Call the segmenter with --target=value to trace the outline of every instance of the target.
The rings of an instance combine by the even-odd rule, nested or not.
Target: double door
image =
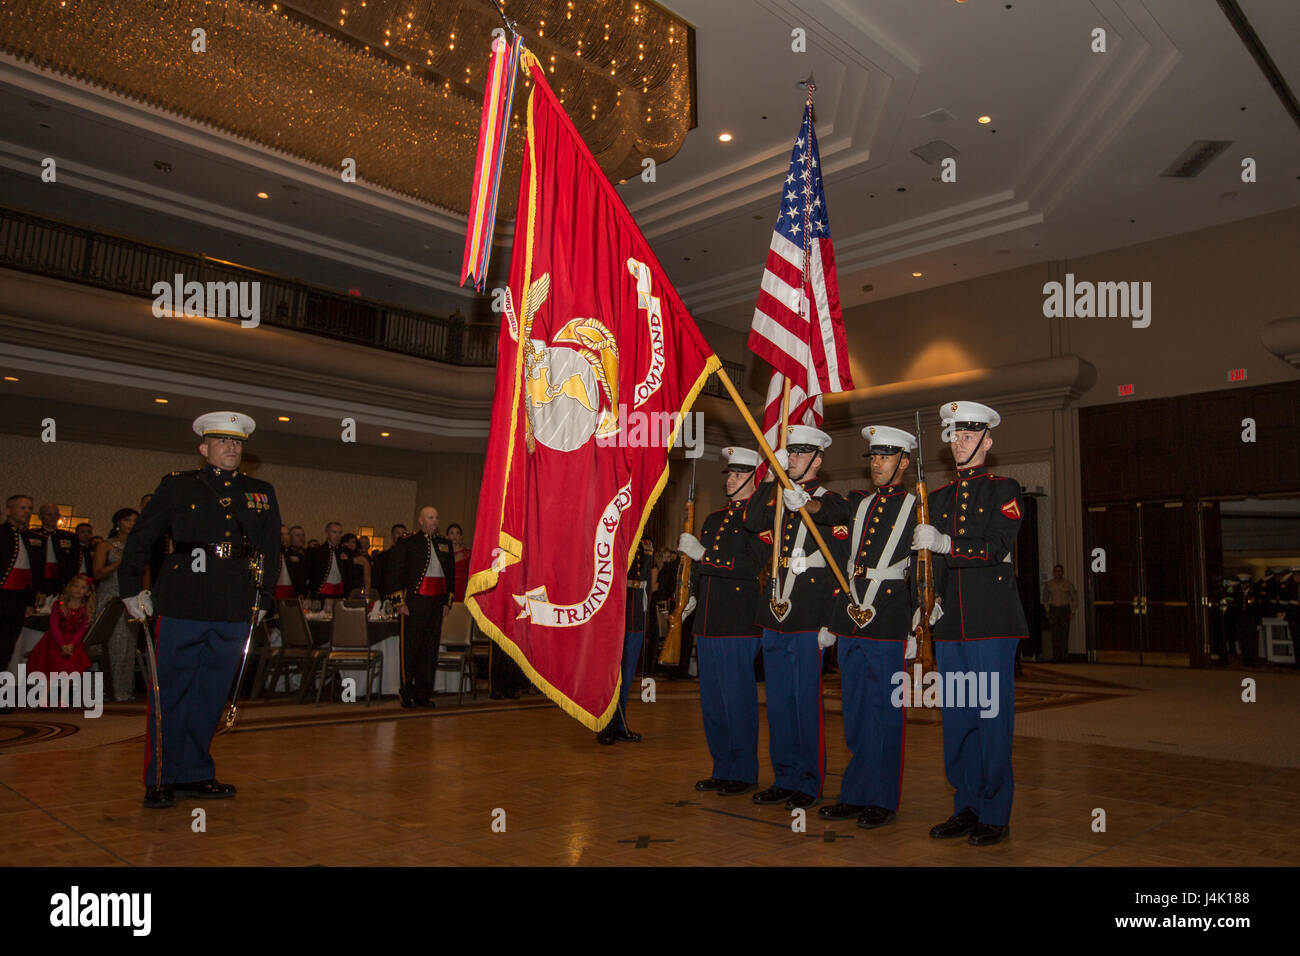
[[[1181,501],[1148,501],[1088,507],[1085,513],[1086,602],[1089,648],[1097,661],[1164,664],[1199,665],[1203,659],[1204,621],[1198,611],[1203,590],[1200,521],[1197,508]]]

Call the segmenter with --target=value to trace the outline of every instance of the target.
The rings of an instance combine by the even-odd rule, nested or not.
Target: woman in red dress
[[[46,674],[65,673],[81,674],[90,667],[91,662],[82,645],[93,616],[94,593],[92,581],[88,575],[78,574],[71,579],[51,611],[48,630],[31,652],[26,663],[26,673],[42,672]]]
[[[455,601],[460,602],[464,600],[465,590],[469,574],[469,563],[471,551],[464,543],[463,530],[459,524],[453,523],[447,528],[447,536],[453,544],[454,572],[455,576],[453,597]]]

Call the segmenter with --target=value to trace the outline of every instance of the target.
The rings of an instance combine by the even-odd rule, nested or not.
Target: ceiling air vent
[[[1160,177],[1181,178],[1193,178],[1200,175],[1211,162],[1232,144],[1232,141],[1202,141],[1193,142],[1167,167],[1160,173]]]
[[[953,120],[954,116],[947,110],[943,108],[939,108],[924,114],[919,118],[936,123],[945,123]]]
[[[910,151],[919,158],[929,164],[939,164],[943,159],[956,156],[959,152],[956,148],[941,140],[935,140],[915,148]]]

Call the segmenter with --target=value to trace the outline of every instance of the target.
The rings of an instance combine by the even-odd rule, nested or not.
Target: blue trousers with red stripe
[[[218,622],[159,617],[156,644],[160,701],[156,700],[150,685],[144,785],[153,786],[156,780],[155,712],[161,708],[162,759],[161,778],[163,784],[201,781],[215,778],[215,767],[209,749],[234,681],[248,631],[248,622]]]
[[[818,645],[816,631],[784,633],[764,628],[761,641],[764,663],[771,761],[774,769],[776,786],[820,797],[825,768],[824,724],[821,679],[821,650]]]
[[[936,668],[944,678],[945,689],[949,686],[948,673],[975,674],[977,687],[983,674],[986,690],[992,692],[992,678],[997,677],[996,699],[996,716],[983,716],[979,702],[966,701],[964,706],[953,706],[946,693],[942,712],[945,771],[949,782],[956,790],[954,797],[954,814],[968,807],[974,810],[980,822],[1001,827],[1009,822],[1013,793],[1012,750],[1014,715],[1014,661],[1019,638],[995,638],[984,640],[958,641],[935,641]],[[986,712],[993,713],[991,702]]]
[[[895,674],[904,671],[905,642],[842,636],[838,642],[839,665],[842,677],[843,718],[847,745],[852,755],[843,777],[839,801],[847,804],[896,810],[899,804],[905,731],[905,710],[891,703]]]
[[[610,731],[615,733],[627,731],[626,708],[630,687],[635,676],[643,642],[644,632],[625,632],[621,677],[621,683],[618,707],[607,728]]]
[[[759,722],[757,692],[754,664],[759,651],[759,637],[719,637],[697,636],[696,642],[700,685],[701,709],[706,737],[713,760],[712,777],[721,780],[737,781],[753,784],[759,779],[757,750]]]

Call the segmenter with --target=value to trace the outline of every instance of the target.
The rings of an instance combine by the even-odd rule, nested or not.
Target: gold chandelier
[[[491,0],[144,0],[0,0],[0,50],[47,70],[67,75],[339,172],[346,157],[354,160],[358,179],[461,213],[467,208],[492,31],[503,23]],[[693,28],[648,0],[502,0],[502,6],[547,71],[547,78],[604,170],[614,180],[640,174],[645,157],[661,163],[675,155],[695,121]],[[498,213],[512,218],[524,138],[517,134],[527,87],[518,88]],[[197,53],[196,30],[202,30],[205,50]]]

